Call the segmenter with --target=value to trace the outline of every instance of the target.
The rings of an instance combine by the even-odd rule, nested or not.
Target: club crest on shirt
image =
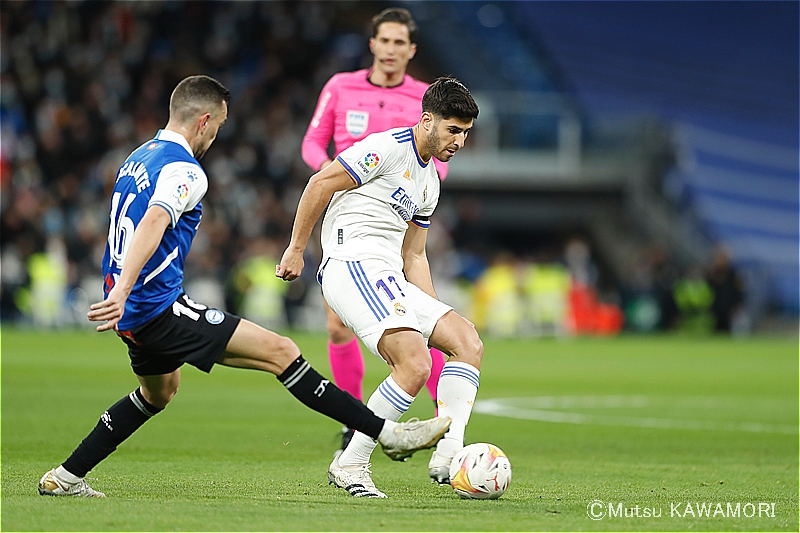
[[[348,110],[346,114],[345,127],[350,135],[355,138],[359,137],[365,133],[367,129],[369,121],[369,113],[364,111]]]
[[[214,325],[220,324],[225,318],[224,313],[216,309],[210,309],[205,312],[205,317],[207,322]]]
[[[427,185],[426,185],[423,191],[423,202],[425,202],[427,198],[428,189]]]
[[[394,302],[395,313],[400,316],[404,316],[407,312],[405,307],[400,304],[399,302]]]

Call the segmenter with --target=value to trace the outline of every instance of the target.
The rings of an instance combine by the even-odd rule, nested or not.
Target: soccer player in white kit
[[[453,457],[463,446],[464,433],[479,384],[479,369],[484,348],[473,325],[438,299],[432,283],[425,247],[430,218],[437,204],[440,184],[431,157],[447,162],[463,146],[479,110],[467,88],[455,78],[446,77],[435,80],[423,95],[421,120],[414,126],[373,134],[342,152],[333,163],[312,176],[299,202],[290,244],[276,269],[276,275],[288,281],[298,278],[304,266],[303,253],[314,225],[327,205],[322,231],[323,258],[317,276],[328,304],[367,347],[390,365],[391,372],[366,403],[377,415],[396,421],[404,414],[429,377],[431,362],[428,344],[448,355],[437,389],[439,415],[452,417],[450,429],[440,441],[428,466],[431,479],[442,484],[449,482],[449,467]],[[372,483],[369,459],[377,443],[370,437],[357,432],[348,447],[330,464],[328,481],[358,497],[387,497]]]
[[[328,154],[328,145],[333,141],[336,155],[369,135],[393,128],[410,126],[416,123],[421,113],[421,101],[428,84],[414,78],[407,73],[407,67],[417,51],[417,26],[409,11],[403,8],[388,7],[372,18],[372,37],[369,41],[369,48],[373,55],[372,67],[351,72],[340,72],[331,77],[321,91],[315,111],[304,136],[301,149],[303,160],[316,172],[332,162]],[[329,335],[328,350],[330,367],[336,384],[359,400],[363,399],[362,385],[365,369],[359,341],[353,333],[326,304],[326,325]],[[439,377],[445,361],[445,355],[434,348],[431,352],[432,364],[431,375],[425,385],[435,403]],[[448,165],[434,158],[433,163],[442,182],[446,177]],[[352,428],[343,428],[340,452],[345,449],[354,433]]]

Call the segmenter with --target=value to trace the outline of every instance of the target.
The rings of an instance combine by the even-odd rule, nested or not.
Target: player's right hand
[[[292,281],[298,278],[302,272],[304,265],[303,252],[289,247],[285,251],[282,257],[280,264],[276,266],[276,277],[280,278],[286,281]]]

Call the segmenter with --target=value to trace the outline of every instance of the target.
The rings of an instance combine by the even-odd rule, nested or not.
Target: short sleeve
[[[202,169],[196,164],[185,162],[176,162],[165,165],[162,169],[156,184],[155,190],[148,206],[159,205],[169,212],[172,222],[172,228],[176,225],[181,215],[195,208],[207,191],[208,187],[207,177]]]
[[[360,186],[389,171],[395,167],[401,156],[400,151],[396,148],[397,142],[389,136],[389,142],[386,141],[384,133],[370,135],[343,151],[336,159],[354,181],[356,185]]]

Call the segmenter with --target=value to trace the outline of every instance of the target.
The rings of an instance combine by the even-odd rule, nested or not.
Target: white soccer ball
[[[511,465],[505,453],[496,446],[486,443],[475,443],[465,447],[455,455],[450,467],[450,474],[451,486],[460,497],[466,499],[495,499],[500,497],[508,487],[512,476]]]

